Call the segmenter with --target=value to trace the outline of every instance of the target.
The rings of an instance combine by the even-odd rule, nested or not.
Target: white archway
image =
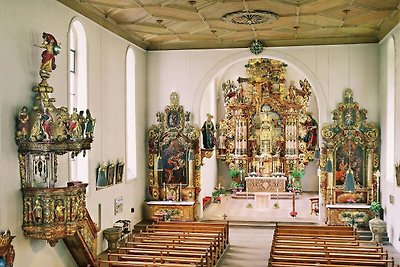
[[[321,84],[315,73],[308,68],[305,64],[289,55],[284,53],[272,50],[265,50],[257,57],[265,57],[282,61],[292,65],[297,70],[305,75],[305,77],[310,83],[315,94],[319,111],[321,111],[320,107],[327,107],[327,99]],[[239,61],[251,58],[255,56],[246,50],[229,56],[214,65],[204,76],[196,89],[196,95],[193,101],[193,110],[196,115],[200,114],[201,101],[199,101],[213,80],[220,75],[222,71],[228,68]],[[322,123],[327,121],[327,116],[326,112],[319,112],[319,122]],[[200,116],[193,116],[196,118],[200,118]],[[195,122],[200,124],[200,121]]]

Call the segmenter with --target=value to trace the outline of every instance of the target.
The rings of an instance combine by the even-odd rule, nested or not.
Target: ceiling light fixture
[[[271,23],[280,17],[279,16],[279,15],[273,12],[264,10],[241,10],[243,11],[238,11],[225,14],[221,19],[224,21],[229,22],[234,24],[247,25],[252,25],[266,23]]]
[[[257,40],[255,40],[250,44],[250,48],[249,46],[251,52],[256,55],[260,54],[263,50],[264,45],[263,44],[262,42],[256,39]]]

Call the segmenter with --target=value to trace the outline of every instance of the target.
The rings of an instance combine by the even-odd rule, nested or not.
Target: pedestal
[[[255,208],[268,208],[271,200],[271,195],[270,193],[260,192],[256,192],[255,194],[254,192],[255,200]]]
[[[123,229],[119,228],[111,227],[113,228],[108,228],[103,231],[103,235],[104,237],[108,242],[108,250],[111,251],[116,251],[118,246],[118,241],[121,236],[121,232],[122,230]]]

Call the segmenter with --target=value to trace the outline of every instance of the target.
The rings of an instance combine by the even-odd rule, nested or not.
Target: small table
[[[263,192],[256,192],[254,193],[255,199],[255,207],[258,208],[268,208],[271,198],[271,193]]]

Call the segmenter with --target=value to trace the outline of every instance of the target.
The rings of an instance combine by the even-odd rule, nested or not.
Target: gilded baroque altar
[[[224,82],[222,86],[225,110],[225,117],[217,124],[218,157],[226,162],[230,169],[237,169],[244,173],[253,176],[274,178],[288,176],[295,170],[304,170],[309,161],[313,159],[317,142],[318,124],[311,114],[307,111],[311,93],[311,86],[307,80],[299,80],[300,88],[297,88],[293,80],[288,86],[286,79],[286,71],[287,65],[281,61],[264,58],[250,59],[246,66],[247,78],[238,77],[238,83],[231,81]],[[259,191],[262,187],[254,190]]]
[[[359,104],[353,100],[353,91],[349,88],[344,91],[344,101],[338,104],[338,108],[333,111],[333,123],[325,124],[322,129],[322,135],[324,143],[321,149],[320,166],[321,171],[320,178],[320,191],[326,206],[326,219],[329,224],[339,225],[350,224],[365,224],[369,219],[375,216],[369,209],[371,202],[377,199],[379,188],[379,175],[376,175],[379,165],[379,157],[378,153],[379,141],[379,130],[376,124],[372,122],[367,122],[367,110],[359,108]]]
[[[174,91],[170,96],[170,105],[167,105],[164,112],[157,112],[157,124],[151,126],[148,132],[149,139],[148,143],[149,147],[148,171],[149,175],[149,192],[152,199],[146,203],[146,207],[149,219],[158,220],[170,220],[193,221],[198,218],[197,212],[198,206],[198,195],[200,191],[200,181],[201,153],[199,144],[200,138],[200,131],[199,127],[191,123],[191,112],[185,112],[183,106],[179,104],[179,95]]]

